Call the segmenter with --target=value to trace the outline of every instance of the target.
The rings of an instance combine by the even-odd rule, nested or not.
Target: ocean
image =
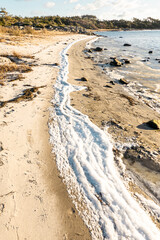
[[[103,37],[100,37],[93,43],[93,47],[102,47],[104,51],[100,52],[94,52],[93,56],[94,60],[112,80],[117,81],[122,78],[124,78],[130,83],[125,87],[131,94],[145,102],[147,101],[149,105],[157,111],[160,112],[160,60],[160,30],[146,30],[140,31],[115,31],[97,32],[95,33]],[[120,67],[114,67],[110,65],[111,59],[113,57],[124,63],[124,59],[129,60],[130,64],[124,64]],[[123,46],[127,43],[132,46]]]

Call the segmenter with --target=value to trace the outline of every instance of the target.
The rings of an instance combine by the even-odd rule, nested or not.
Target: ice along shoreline
[[[93,239],[151,239],[155,239],[160,237],[159,231],[150,219],[148,215],[142,210],[138,204],[130,195],[123,184],[117,171],[114,165],[112,147],[112,145],[109,139],[105,133],[91,122],[87,116],[82,114],[74,108],[70,106],[70,99],[69,94],[73,91],[81,90],[81,88],[67,83],[68,67],[68,62],[67,51],[74,44],[72,43],[63,50],[61,54],[61,65],[58,79],[55,88],[56,91],[53,103],[55,107],[55,111],[51,114],[52,122],[50,120],[50,129],[51,141],[54,146],[54,150],[56,154],[58,168],[67,186],[69,194],[72,198],[80,214],[90,230]]]

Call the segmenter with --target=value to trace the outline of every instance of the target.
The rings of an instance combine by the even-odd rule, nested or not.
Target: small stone
[[[147,52],[150,54],[151,54],[154,52],[152,51]]]
[[[123,78],[118,81],[122,84],[126,84],[126,86],[129,82],[125,79]]]
[[[110,62],[110,65],[113,66],[118,66],[118,67],[122,66],[122,63],[118,60],[116,58],[114,59],[113,57],[113,61]]]
[[[124,63],[125,61],[125,64],[130,64],[131,62],[127,59],[125,59]]]
[[[93,50],[99,52],[103,51],[103,48],[99,47],[97,47]]]
[[[83,78],[82,76],[81,81],[88,81],[88,79],[84,77]]]
[[[122,46],[131,46],[131,44],[126,43]]]
[[[154,129],[160,129],[160,120],[159,120],[153,119],[155,120],[152,120],[146,123],[148,126]]]
[[[0,151],[3,151],[4,149],[1,141],[0,143]]]

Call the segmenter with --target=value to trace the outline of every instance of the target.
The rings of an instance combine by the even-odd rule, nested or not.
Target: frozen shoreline
[[[63,53],[62,51],[62,61],[61,68],[58,80],[56,84],[56,92],[54,104],[56,105],[55,112],[51,117],[55,121],[50,126],[51,141],[55,145],[54,150],[57,156],[57,161],[58,167],[65,182],[68,186],[68,191],[86,223],[91,231],[92,238],[97,240],[97,233],[100,239],[125,239],[129,236],[129,239],[156,239],[160,237],[160,233],[148,216],[131,196],[124,186],[114,165],[113,159],[112,146],[106,134],[91,122],[88,117],[82,114],[70,106],[70,100],[69,96],[70,92],[79,90],[77,86],[76,89],[66,82],[68,71],[68,62],[67,51],[69,48],[68,46]],[[86,201],[89,209],[85,209],[85,214],[82,213]],[[94,229],[98,222],[98,230]],[[77,199],[82,199],[78,203]]]

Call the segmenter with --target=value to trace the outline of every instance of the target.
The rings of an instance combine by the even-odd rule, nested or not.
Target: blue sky
[[[131,19],[134,17],[142,19],[144,18],[151,17],[160,19],[160,0],[48,0],[50,1],[44,0],[0,0],[0,7],[5,7],[9,14],[21,16],[46,16],[50,15],[71,16],[89,14],[96,15],[100,19]]]

